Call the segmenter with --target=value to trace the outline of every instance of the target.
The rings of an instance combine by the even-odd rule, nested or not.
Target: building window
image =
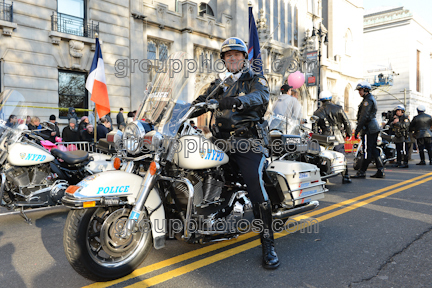
[[[279,40],[278,34],[279,34],[278,28],[279,24],[279,20],[278,13],[279,9],[278,8],[278,0],[274,0],[273,5],[273,39],[277,41]]]
[[[291,3],[288,3],[288,8],[287,12],[288,16],[288,24],[287,22],[288,28],[287,26],[288,34],[288,44],[291,45],[292,45],[292,31],[293,27],[292,14],[292,8]]]
[[[208,14],[210,16],[214,16],[213,10],[211,8],[208,4],[204,3],[200,3],[199,8],[199,16],[203,17],[205,15],[203,14]]]
[[[6,0],[0,0],[0,20],[11,22],[13,22],[13,2],[7,3]]]
[[[91,21],[87,21],[86,4],[86,0],[57,0],[57,14],[53,13],[51,20],[52,30],[64,33],[85,37],[93,38],[95,37],[94,33],[99,33],[99,23]]]
[[[282,2],[281,5],[281,13],[280,17],[281,17],[280,25],[281,31],[281,35],[280,42],[285,43],[285,39],[286,39],[285,35],[286,31],[284,22],[285,24],[286,22],[285,9],[286,5],[285,2]]]
[[[416,82],[416,90],[417,92],[421,92],[420,89],[421,88],[420,85],[421,85],[420,78],[421,77],[420,72],[420,52],[421,51],[417,50],[417,65]]]
[[[67,71],[59,71],[58,82],[59,96],[59,108],[68,108],[72,107],[75,108],[88,109],[88,96],[86,88],[85,90],[86,73]],[[60,118],[67,118],[68,110],[60,110],[59,114]],[[87,112],[77,111],[77,115],[81,117],[88,114]]]
[[[318,13],[319,7],[318,0],[308,0],[308,3],[307,1],[308,6],[307,8],[309,13],[313,14],[318,16],[320,14]]]
[[[295,7],[294,10],[294,46],[297,47],[298,47],[298,26],[298,7]]]
[[[152,63],[150,69],[150,75],[149,81],[153,81],[156,75],[157,70],[163,72],[167,65],[163,63],[168,59],[169,53],[169,47],[170,43],[162,40],[154,39],[149,39],[147,47],[147,59],[151,60]]]

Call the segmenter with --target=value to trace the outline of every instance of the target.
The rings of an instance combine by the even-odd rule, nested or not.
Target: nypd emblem
[[[201,158],[204,158],[206,154],[206,153],[205,149],[200,149],[199,152]]]
[[[22,159],[24,159],[26,155],[26,153],[20,153],[21,160]]]
[[[367,106],[370,104],[368,102],[363,102],[365,103],[362,105]]]
[[[263,86],[268,87],[268,83],[267,82],[265,79],[260,78],[259,81]]]

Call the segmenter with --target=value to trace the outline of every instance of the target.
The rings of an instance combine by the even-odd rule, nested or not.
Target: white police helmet
[[[363,81],[359,83],[358,83],[355,89],[356,90],[363,89],[367,89],[368,91],[371,90],[371,86],[367,81]]]
[[[424,105],[420,105],[417,107],[417,111],[420,112],[425,112],[426,108]]]
[[[323,91],[319,94],[319,100],[321,101],[330,100],[332,99],[332,95],[330,91],[325,90]]]
[[[404,105],[397,105],[394,109],[394,111],[400,110],[405,111],[405,109]]]

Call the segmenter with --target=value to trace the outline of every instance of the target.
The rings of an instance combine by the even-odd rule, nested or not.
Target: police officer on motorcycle
[[[408,154],[411,144],[408,130],[410,125],[410,122],[407,116],[404,115],[405,109],[404,105],[397,105],[394,110],[394,118],[390,125],[394,135],[393,141],[396,145],[397,153],[397,162],[393,167],[407,168],[409,167],[408,162]]]
[[[362,159],[360,168],[356,174],[351,177],[354,178],[365,178],[367,169],[369,164],[374,159],[378,170],[374,175],[371,175],[372,178],[385,178],[384,165],[377,147],[377,140],[380,128],[376,118],[377,106],[376,100],[370,92],[372,86],[366,81],[362,81],[357,85],[355,90],[359,90],[359,94],[363,99],[359,106],[357,117],[357,126],[355,130],[355,137],[356,139],[358,134],[361,134],[363,154],[364,159]]]
[[[217,91],[215,98],[219,103],[219,107],[215,114],[215,124],[212,128],[212,135],[219,139],[236,139],[238,144],[241,139],[259,138],[258,128],[262,121],[269,102],[269,86],[265,77],[254,73],[248,66],[248,52],[247,47],[243,41],[236,37],[230,37],[224,41],[221,48],[220,57],[224,62],[228,71],[233,73],[230,86]],[[230,164],[237,164],[247,186],[248,194],[253,204],[254,218],[262,220],[263,228],[260,234],[263,254],[263,267],[267,269],[276,269],[279,265],[279,261],[274,249],[274,240],[272,228],[272,210],[270,201],[264,187],[262,172],[265,160],[263,149],[236,149],[230,156]],[[204,102],[209,94],[215,89],[220,82],[214,81],[205,94],[198,97],[192,104]],[[205,111],[201,111],[193,115],[194,118]]]
[[[432,131],[431,133],[432,120],[431,116],[425,113],[426,109],[424,105],[420,105],[417,107],[418,115],[414,117],[409,127],[409,131],[414,132],[414,137],[416,138],[421,161],[415,165],[426,165],[425,158],[424,149],[428,150],[429,161],[430,159],[430,165],[432,165],[432,154],[431,143]]]
[[[345,150],[344,146],[345,140],[345,136],[349,136],[351,133],[351,126],[349,120],[342,107],[331,102],[332,96],[331,92],[327,91],[322,91],[319,96],[319,99],[322,103],[321,107],[314,112],[315,116],[319,117],[317,124],[321,130],[323,135],[335,135],[336,140],[339,144],[334,147],[335,151],[345,154]],[[348,167],[346,167],[342,183],[350,183],[352,182],[348,173]]]

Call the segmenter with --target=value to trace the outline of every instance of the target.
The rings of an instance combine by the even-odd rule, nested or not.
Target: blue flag
[[[248,59],[251,65],[252,69],[255,73],[259,73],[263,76],[263,67],[261,58],[261,54],[259,42],[258,34],[253,14],[252,9],[252,7],[249,7],[249,31],[248,54]]]

